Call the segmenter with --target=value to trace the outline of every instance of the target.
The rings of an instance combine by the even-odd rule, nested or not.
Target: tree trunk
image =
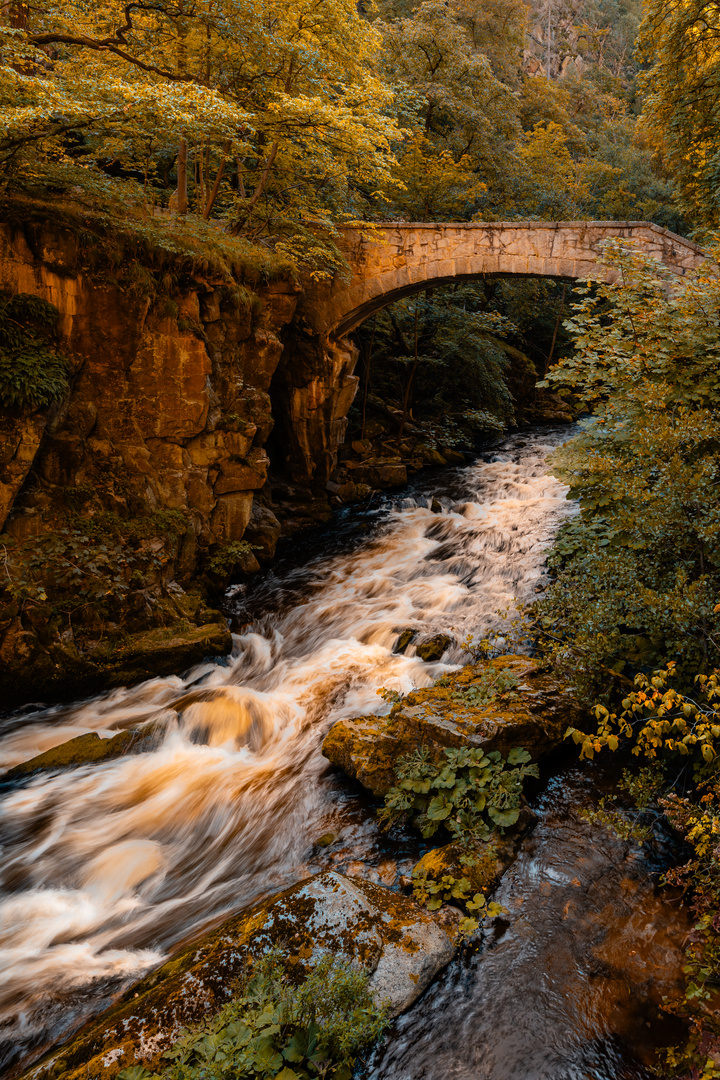
[[[226,156],[230,149],[230,143],[228,140],[223,147],[223,155],[213,186],[206,203],[203,215],[204,219],[208,220],[217,197],[226,166]]]
[[[411,389],[419,362],[418,347],[418,303],[416,300],[414,326],[414,358],[413,363],[406,387],[403,404],[403,410],[397,440],[397,446],[400,447],[408,416],[408,406],[410,398]]]
[[[187,166],[188,154],[188,145],[186,139],[181,139],[179,148],[177,170],[178,175],[177,202],[177,209],[179,214],[186,214],[188,210]]]
[[[364,440],[366,423],[366,410],[369,387],[370,371],[374,341],[376,322],[376,318],[374,318],[369,347],[366,359],[362,411],[361,440]]]

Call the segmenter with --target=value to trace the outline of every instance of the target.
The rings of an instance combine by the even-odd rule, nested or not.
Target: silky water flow
[[[333,555],[321,552],[271,572],[245,596],[239,587],[227,602],[244,625],[229,659],[69,706],[30,709],[5,721],[0,740],[0,768],[7,768],[85,732],[106,736],[153,720],[160,734],[153,750],[106,763],[42,775],[4,789],[0,809],[0,1020],[4,1068],[26,1061],[112,1001],[119,991],[166,957],[172,948],[228,914],[329,864],[340,870],[360,861],[376,878],[389,849],[368,808],[333,774],[319,749],[330,724],[343,717],[390,709],[376,691],[384,687],[402,692],[430,683],[463,658],[459,642],[507,626],[499,613],[533,597],[546,580],[544,556],[560,523],[576,511],[563,486],[547,471],[546,456],[568,433],[547,430],[510,438],[474,465],[442,474],[442,512],[431,512],[431,487],[439,475],[364,517],[371,532]],[[640,932],[656,950],[677,950],[676,940],[652,927],[673,917],[655,897],[647,867],[624,868],[611,840],[588,854],[588,825],[572,816],[569,792],[588,783],[571,770],[564,785],[556,779],[545,794],[539,824],[501,888],[510,914],[470,962],[457,961],[401,1023],[372,1064],[372,1076],[402,1080],[465,1078],[573,1080],[647,1075],[621,1043],[621,1012],[604,999],[617,998],[643,1027],[625,980],[607,981],[607,958],[581,964],[576,957],[597,933],[596,911],[616,893],[630,911],[632,897],[641,906],[615,951]],[[400,629],[449,633],[456,643],[441,663],[423,663],[410,645],[405,655],[392,652]],[[322,856],[313,842],[331,828],[340,840]],[[583,1058],[577,1046],[596,1047]]]

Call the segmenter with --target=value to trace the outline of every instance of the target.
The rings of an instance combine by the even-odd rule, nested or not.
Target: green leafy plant
[[[70,362],[57,348],[58,309],[50,303],[36,296],[25,294],[11,294],[0,291],[0,402],[5,408],[43,407],[61,399],[67,394],[69,387],[68,377]]]
[[[208,559],[207,568],[209,572],[220,577],[224,577],[232,573],[237,565],[252,555],[255,550],[259,550],[259,547],[246,541],[232,541],[219,547],[217,551]]]
[[[472,882],[467,876],[457,877],[450,873],[444,874],[438,879],[429,874],[426,868],[418,866],[412,872],[413,894],[416,901],[431,911],[438,910],[445,904],[454,901],[458,904],[469,914],[460,921],[458,928],[461,936],[465,937],[475,932],[478,928],[480,918],[494,918],[507,910],[495,902],[488,902],[486,890],[473,890]],[[495,862],[495,849],[491,844],[483,856],[467,853],[461,856],[460,862],[477,873],[481,861]]]
[[[548,562],[556,577],[535,608],[540,636],[557,665],[590,695],[597,695],[603,682],[626,685],[621,677],[658,667],[671,656],[684,678],[720,665],[717,598],[720,593],[720,507],[716,494],[720,473],[720,453],[717,435],[720,415],[720,278],[710,260],[679,280],[628,241],[607,241],[603,260],[618,274],[617,284],[592,283],[584,290],[567,325],[577,348],[546,375],[546,385],[572,398],[592,417],[582,421],[580,433],[553,453],[552,467],[580,504],[580,514],[564,526]]]
[[[518,679],[514,672],[507,669],[495,670],[491,668],[481,672],[479,678],[467,686],[458,686],[451,692],[451,699],[476,708],[481,707],[500,696],[504,696],[508,699],[515,699],[519,696],[514,689],[518,684]]]
[[[597,808],[580,809],[580,815],[594,824],[600,825],[625,841],[633,842],[641,847],[652,839],[653,834],[651,825],[647,823],[648,812],[652,804],[656,802],[663,788],[665,780],[665,769],[658,766],[641,768],[636,774],[624,769],[620,786],[630,796],[634,809],[621,810],[618,805],[619,799],[617,795],[604,796],[600,799]],[[655,816],[661,816],[656,809]]]
[[[674,758],[684,759],[692,769],[693,780],[697,783],[717,773],[720,732],[720,673],[716,672],[709,676],[700,673],[696,678],[697,694],[693,697],[668,685],[677,672],[675,662],[669,662],[665,668],[657,670],[650,676],[638,672],[634,681],[635,688],[623,698],[621,710],[616,713],[600,703],[594,707],[597,729],[588,733],[571,726],[565,734],[580,746],[581,758],[591,758],[605,747],[616,751],[622,741],[631,743],[632,754],[651,760]]]
[[[526,777],[538,775],[537,765],[530,764],[530,754],[520,747],[511,750],[506,761],[498,751],[485,752],[474,748],[444,748],[441,763],[434,760],[427,748],[423,747],[399,759],[395,770],[397,781],[385,797],[385,805],[378,816],[385,827],[409,821],[427,838],[433,836],[443,826],[457,841],[466,842],[489,839],[494,829],[510,827],[516,823],[520,812],[523,786]]]
[[[124,600],[130,588],[138,588],[158,578],[177,553],[179,538],[186,532],[187,522],[181,511],[160,511],[142,518],[123,519],[111,512],[100,512],[92,516],[74,518],[61,528],[18,543],[10,537],[4,537],[0,548],[4,562],[4,575],[0,582],[0,599],[4,596],[23,606],[49,603],[53,611],[78,613],[85,608],[103,612],[111,605]]]
[[[262,959],[249,983],[217,1015],[202,1025],[183,1031],[173,1046],[162,1055],[167,1063],[157,1075],[136,1066],[121,1071],[118,1080],[149,1080],[152,1076],[169,1080],[310,1080],[349,1080],[359,1058],[381,1035],[388,1023],[385,1011],[377,1007],[368,989],[368,977],[358,966],[325,953],[299,984],[287,976],[278,951]]]

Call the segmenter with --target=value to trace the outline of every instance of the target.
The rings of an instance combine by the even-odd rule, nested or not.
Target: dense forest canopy
[[[662,108],[673,109],[666,59],[648,56],[651,37],[670,50],[682,27],[667,27],[666,40],[647,27],[642,62],[634,47],[641,16],[639,0],[423,0],[418,5],[395,0],[357,5],[349,0],[299,0],[291,5],[270,0],[192,0],[137,2],[71,0],[46,7],[6,2],[0,26],[1,182],[8,188],[69,190],[94,201],[135,198],[138,214],[159,206],[225,221],[237,232],[286,247],[302,263],[310,223],[333,223],[350,218],[484,219],[540,217],[649,218],[680,229],[684,224],[664,162],[681,152],[680,143],[659,143],[648,120],[643,119],[637,85],[639,68],[654,64],[668,85]],[[646,73],[650,117],[658,119],[656,80]],[[685,138],[704,138],[693,113],[684,123]]]
[[[717,229],[720,225],[720,4],[706,0],[182,0],[64,0],[44,6],[0,1],[0,191],[10,204],[70,207],[157,248],[232,252],[234,278],[246,281],[253,257],[256,278],[299,273],[327,280],[347,270],[334,239],[337,224],[391,221],[648,220],[702,241],[711,259],[680,279],[628,243],[610,243],[603,256],[617,272],[617,284],[491,279],[426,289],[379,312],[357,331],[360,386],[339,466],[366,464],[376,449],[422,463],[448,464],[511,426],[539,422],[541,398],[581,426],[554,457],[553,467],[578,503],[579,513],[560,532],[549,559],[553,580],[519,630],[596,710],[585,727],[569,731],[586,756],[622,746],[650,764],[635,787],[688,838],[694,857],[672,880],[692,891],[699,924],[688,949],[689,989],[679,1011],[694,1024],[691,1044],[667,1059],[678,1075],[720,1076],[720,1022],[713,1008],[720,982],[720,565],[720,304]],[[46,408],[68,395],[70,366],[56,340],[54,310],[0,293],[0,401],[8,412]]]

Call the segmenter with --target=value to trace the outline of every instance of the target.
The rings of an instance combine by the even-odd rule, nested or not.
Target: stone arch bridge
[[[377,226],[376,236],[368,241],[355,229],[341,229],[339,244],[352,273],[346,282],[308,286],[301,311],[311,331],[329,339],[341,339],[375,312],[397,300],[424,289],[467,279],[480,279],[487,276],[510,276],[613,280],[615,272],[600,262],[601,244],[611,238],[629,239],[681,275],[696,267],[704,259],[701,247],[650,222],[553,222],[515,222],[431,224],[421,223],[390,223]]]
[[[681,276],[698,266],[705,257],[701,247],[652,223],[623,221],[601,222],[553,222],[532,221],[480,223],[385,223],[377,226],[371,240],[353,228],[340,229],[339,245],[351,269],[348,277],[328,283],[307,282],[298,307],[293,333],[287,342],[274,385],[281,419],[276,434],[277,445],[282,446],[288,470],[295,479],[321,486],[331,476],[346,427],[346,417],[359,383],[353,373],[358,353],[347,336],[374,313],[397,300],[422,290],[463,280],[513,276],[613,280],[617,273],[600,262],[602,243],[612,238],[630,239]]]

